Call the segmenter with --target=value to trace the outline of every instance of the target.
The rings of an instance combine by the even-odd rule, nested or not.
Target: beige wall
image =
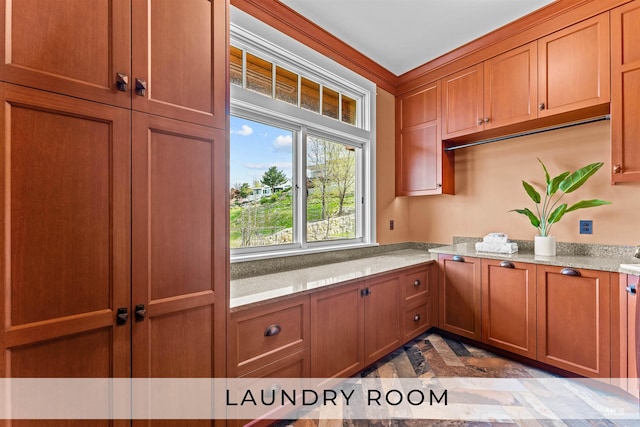
[[[603,161],[605,165],[580,189],[563,197],[563,201],[571,204],[584,199],[600,198],[614,202],[610,205],[570,212],[552,228],[552,234],[560,241],[568,242],[631,245],[640,245],[640,182],[610,186],[610,122],[605,121],[467,148],[456,151],[455,169],[456,195],[409,197],[395,197],[394,130],[394,96],[378,88],[377,103],[377,241],[382,244],[412,241],[450,244],[453,236],[480,237],[490,232],[507,232],[512,239],[533,240],[536,231],[527,218],[508,210],[535,206],[525,193],[521,183],[523,179],[533,184],[540,190],[544,184],[544,173],[536,158],[542,159],[553,177],[566,170],[573,170],[593,162]],[[593,235],[579,235],[579,219],[593,219]],[[395,231],[389,231],[389,219],[395,220]]]
[[[376,128],[377,132],[376,139],[376,180],[377,242],[384,244],[411,241],[409,234],[409,200],[405,198],[395,198],[395,97],[382,89],[378,88],[377,92],[376,115]],[[389,222],[394,219],[394,231],[389,230]]]

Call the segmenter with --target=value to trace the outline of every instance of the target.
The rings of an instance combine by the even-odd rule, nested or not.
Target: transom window
[[[276,256],[370,244],[374,243],[373,166],[375,140],[372,125],[375,85],[246,15],[232,8],[230,60],[231,104],[230,137],[230,244],[233,260]]]

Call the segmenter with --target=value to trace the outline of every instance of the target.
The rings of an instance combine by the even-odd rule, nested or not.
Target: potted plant
[[[534,251],[535,255],[555,256],[555,238],[549,234],[553,224],[559,222],[566,213],[580,209],[608,204],[612,202],[596,199],[579,201],[570,206],[566,203],[558,204],[565,194],[573,192],[580,187],[603,166],[602,162],[593,163],[579,169],[572,173],[567,171],[555,177],[551,178],[544,163],[538,159],[545,173],[546,187],[543,200],[540,193],[530,184],[523,179],[522,183],[526,192],[535,204],[536,213],[527,208],[511,210],[528,217],[532,225],[537,228],[539,235],[535,236]]]

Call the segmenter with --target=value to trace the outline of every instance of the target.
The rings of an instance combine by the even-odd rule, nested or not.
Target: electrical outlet
[[[389,230],[394,230],[394,220],[390,220],[389,223]]]
[[[592,234],[593,230],[593,221],[591,220],[580,220],[579,224],[580,230],[580,234]]]

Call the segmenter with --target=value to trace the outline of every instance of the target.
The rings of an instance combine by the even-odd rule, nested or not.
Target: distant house
[[[246,201],[254,201],[259,200],[265,197],[267,197],[273,194],[271,187],[263,186],[259,186],[255,187],[252,187],[252,194],[247,197]],[[277,186],[272,190],[278,191],[282,191],[287,189],[291,187],[289,183]]]

